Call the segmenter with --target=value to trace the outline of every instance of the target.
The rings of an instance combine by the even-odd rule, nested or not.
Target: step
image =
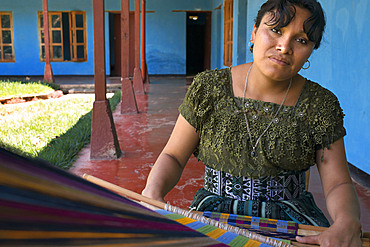
[[[94,93],[95,91],[95,85],[93,84],[60,84],[60,87],[62,91],[66,94],[86,93]],[[114,83],[116,84],[106,84],[106,89],[107,93],[113,93],[116,91],[121,90],[121,84]]]

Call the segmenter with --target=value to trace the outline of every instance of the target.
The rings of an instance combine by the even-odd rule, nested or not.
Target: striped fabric
[[[169,219],[134,202],[74,175],[55,167],[36,160],[29,160],[0,149],[0,246],[136,246],[227,246],[175,221]]]

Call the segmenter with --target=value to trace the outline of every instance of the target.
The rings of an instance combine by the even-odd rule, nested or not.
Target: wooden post
[[[54,82],[54,78],[52,68],[50,62],[50,42],[49,27],[49,23],[48,4],[48,0],[43,0],[43,13],[44,33],[44,39],[45,59],[45,64],[44,77],[44,81],[49,82]]]
[[[134,87],[136,95],[137,94],[144,94],[144,88],[142,75],[140,67],[140,0],[135,0],[135,64],[133,82]]]
[[[121,89],[122,93],[121,96],[121,114],[131,114],[139,112],[137,106],[136,99],[132,82],[129,78],[129,50],[130,52],[129,45],[130,41],[129,36],[129,0],[121,0],[121,43]]]
[[[121,154],[112,114],[109,102],[106,97],[106,80],[105,76],[106,72],[105,63],[105,51],[104,12],[104,0],[93,0],[93,14],[94,36],[94,62],[95,64],[94,69],[95,77],[94,75],[95,85],[95,100],[93,106],[92,126],[91,135],[91,142],[90,159],[107,159],[118,158]]]
[[[141,0],[141,66],[143,82],[145,83],[149,83],[149,79],[148,74],[146,60],[146,0]]]

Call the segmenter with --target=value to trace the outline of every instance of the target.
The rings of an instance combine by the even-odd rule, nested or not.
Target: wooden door
[[[121,28],[121,23],[120,14],[114,14],[113,17],[113,30],[114,28],[113,36],[114,56],[114,64],[111,68],[111,76],[121,76],[121,34],[120,36]]]
[[[114,76],[121,76],[121,21],[120,14],[114,14],[113,17],[113,35],[114,57],[114,66],[112,66],[111,71],[111,75]],[[134,25],[134,12],[130,11],[129,24],[130,28],[129,29],[130,36],[129,51],[130,49],[129,56],[129,76],[132,77],[133,75],[135,58],[134,55],[135,55],[134,50],[134,34],[135,30]]]

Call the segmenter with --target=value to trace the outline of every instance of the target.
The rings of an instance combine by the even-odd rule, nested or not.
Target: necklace
[[[255,144],[253,145],[252,137],[251,133],[247,116],[247,111],[246,109],[243,111],[246,123],[248,133],[249,137],[250,143],[252,147],[251,157],[255,157],[257,155],[256,150],[256,148],[261,138],[266,132],[274,121],[278,121],[278,119],[276,118],[280,111],[286,99],[292,83],[292,79],[291,77],[290,82],[284,97],[278,109],[274,115],[274,116],[268,125],[265,129],[257,139]],[[251,69],[253,65],[251,65],[247,73],[244,89],[243,98],[242,102],[243,108],[247,108],[247,106],[245,104],[245,96],[247,88],[249,74]]]

